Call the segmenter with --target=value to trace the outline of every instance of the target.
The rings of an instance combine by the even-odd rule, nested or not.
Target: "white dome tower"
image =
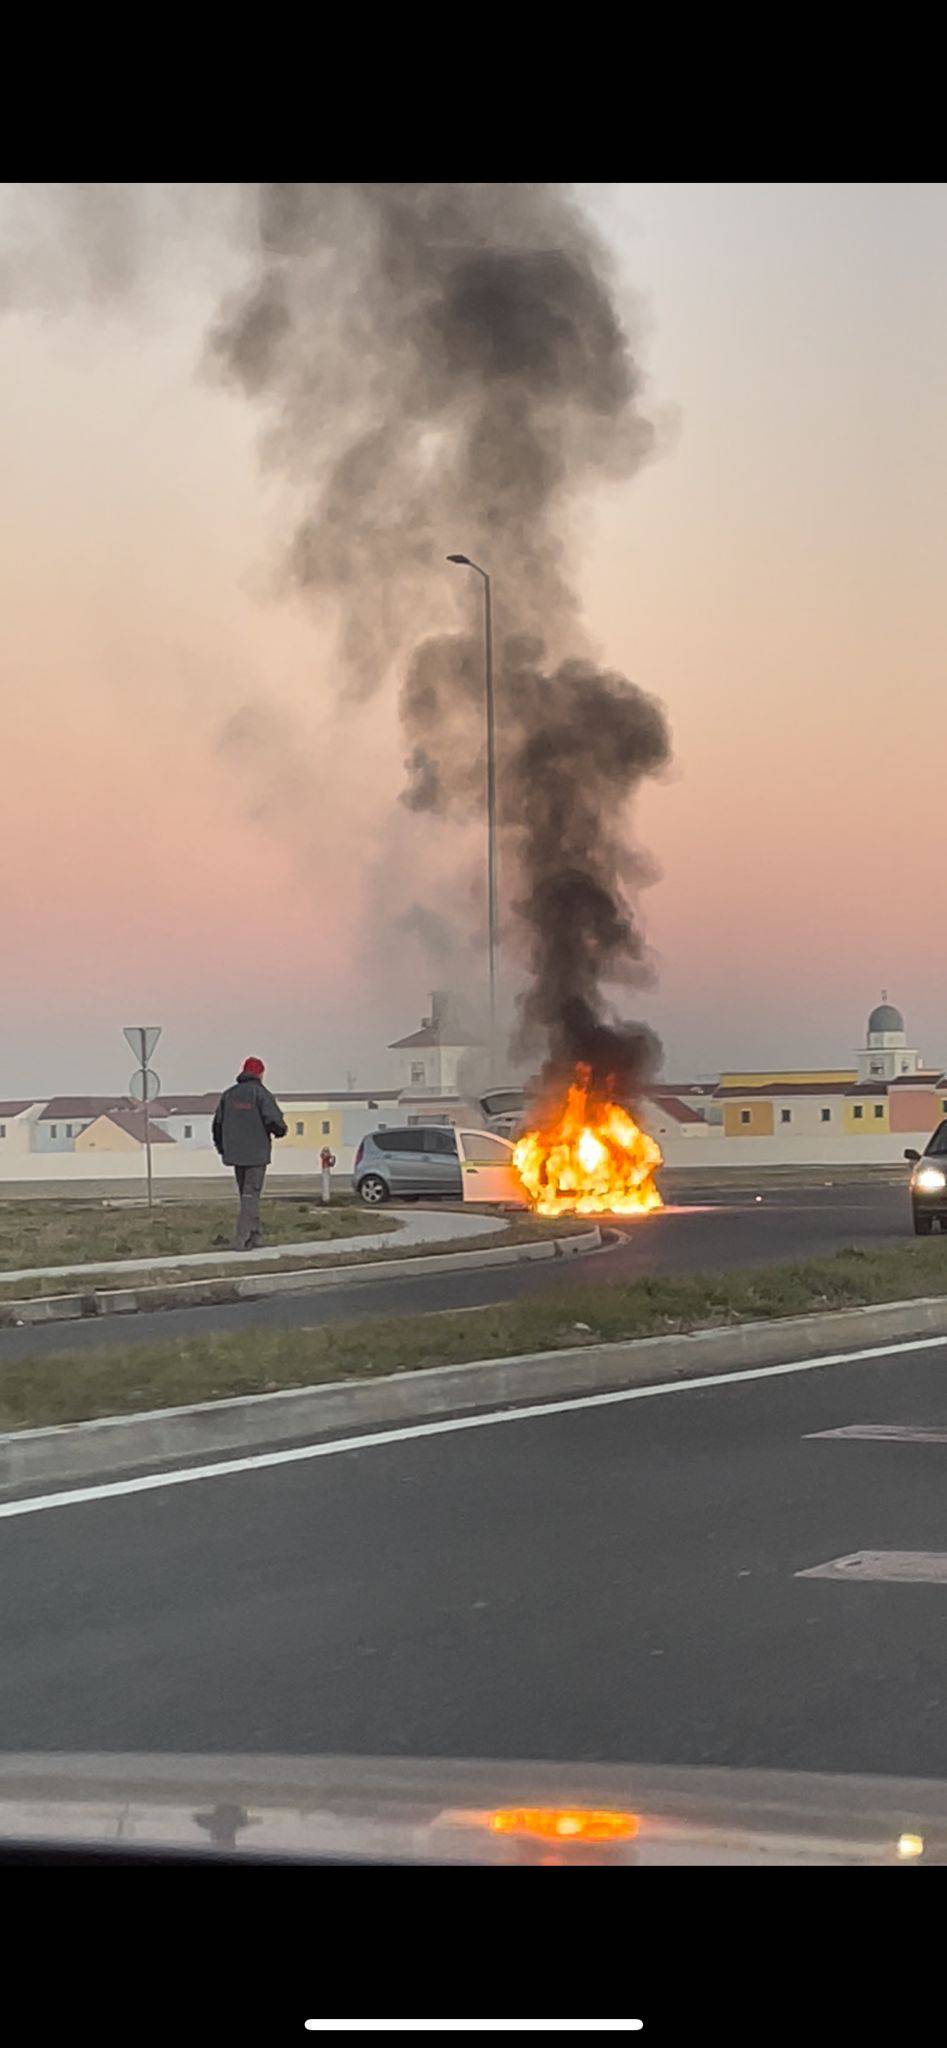
[[[868,1020],[865,1046],[857,1052],[859,1080],[889,1081],[902,1076],[918,1072],[922,1065],[920,1054],[914,1049],[908,1048],[904,1019],[900,1011],[888,1001],[887,991],[883,989],[881,1002],[871,1012]]]

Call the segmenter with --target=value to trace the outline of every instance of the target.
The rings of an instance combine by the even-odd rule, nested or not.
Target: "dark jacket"
[[[271,1156],[271,1137],[281,1138],[287,1136],[287,1128],[277,1101],[255,1076],[241,1074],[235,1084],[222,1093],[213,1121],[212,1129],[213,1143],[227,1166],[267,1165]]]

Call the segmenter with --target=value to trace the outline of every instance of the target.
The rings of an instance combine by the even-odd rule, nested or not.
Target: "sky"
[[[220,299],[243,275],[237,251],[185,221],[155,240],[136,290],[92,303],[74,280],[69,244],[48,249],[43,194],[0,189],[0,243],[24,277],[0,315],[0,680],[6,709],[2,819],[6,976],[0,1019],[0,1096],[126,1088],[125,1024],[161,1023],[157,1068],[166,1090],[223,1086],[248,1052],[259,1052],[277,1089],[383,1085],[393,1072],[386,1045],[417,1025],[441,973],[399,926],[405,872],[442,881],[477,845],[398,806],[403,751],[393,694],[341,712],[329,623],[280,590],[275,567],[295,509],[287,485],[261,452],[261,416],[206,370],[205,336]],[[940,907],[942,568],[947,540],[947,278],[940,258],[947,221],[945,185],[631,184],[578,188],[613,250],[621,307],[635,330],[659,452],[631,481],[599,487],[575,512],[581,598],[601,655],[665,702],[674,737],[674,768],[639,797],[632,828],[661,873],[640,905],[657,977],[636,1005],[661,1034],[671,1079],[735,1068],[848,1063],[883,986],[905,1012],[910,1041],[931,1061],[947,1062]]]

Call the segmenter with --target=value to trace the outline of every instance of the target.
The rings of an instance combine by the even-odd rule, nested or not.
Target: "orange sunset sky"
[[[289,488],[259,461],[261,420],[246,400],[201,372],[203,341],[221,294],[243,274],[239,253],[201,228],[153,238],[134,289],[94,304],[43,207],[0,192],[0,546],[5,990],[0,1017],[0,1096],[126,1086],[123,1024],[151,1020],[165,1027],[156,1064],[166,1088],[224,1086],[246,1052],[260,1052],[276,1089],[385,1082],[387,1042],[416,1025],[436,975],[416,943],[392,934],[393,898],[410,872],[418,899],[462,854],[448,830],[397,811],[402,749],[391,699],[340,715],[328,624],[275,592],[272,568],[295,511]],[[741,1065],[846,1062],[883,985],[906,1013],[910,1039],[933,1061],[947,1061],[941,916],[943,583],[947,546],[947,292],[944,185],[663,185],[581,187],[615,254],[620,295],[639,331],[648,409],[662,422],[662,454],[632,481],[602,488],[576,511],[582,597],[601,655],[665,701],[674,733],[675,768],[641,797],[634,829],[662,870],[641,905],[659,979],[635,1005],[661,1031],[672,1078]],[[220,735],[250,705],[259,742],[250,762]],[[445,568],[457,620],[469,618],[470,591]]]

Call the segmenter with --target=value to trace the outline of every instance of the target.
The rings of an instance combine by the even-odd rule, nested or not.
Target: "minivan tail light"
[[[355,1157],[354,1164],[354,1168],[357,1169],[362,1159],[364,1148],[364,1140],[359,1143]]]

